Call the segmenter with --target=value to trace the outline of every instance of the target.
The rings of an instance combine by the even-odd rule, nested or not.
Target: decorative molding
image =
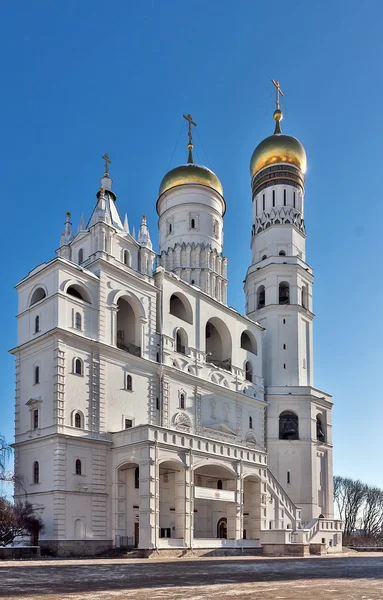
[[[299,229],[304,235],[306,233],[303,216],[296,208],[288,207],[282,207],[278,208],[272,208],[272,209],[263,211],[261,215],[255,218],[255,223],[253,224],[252,235],[256,235],[273,225],[284,225],[288,224],[293,225]]]

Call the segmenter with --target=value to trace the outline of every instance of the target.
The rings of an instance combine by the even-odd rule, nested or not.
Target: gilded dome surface
[[[223,196],[223,188],[219,179],[215,174],[215,173],[206,167],[192,163],[188,163],[177,167],[167,173],[162,180],[159,190],[159,196],[170,189],[185,184],[199,184],[204,185],[213,189]]]
[[[286,163],[291,164],[299,168],[303,174],[306,172],[307,162],[306,153],[301,143],[294,137],[277,133],[268,137],[258,144],[252,155],[250,163],[250,172],[252,177],[260,170],[268,166],[279,163]]]

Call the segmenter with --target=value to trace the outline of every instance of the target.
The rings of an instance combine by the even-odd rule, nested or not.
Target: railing
[[[213,364],[218,367],[227,371],[231,371],[232,370],[231,359],[227,359],[222,361],[218,360],[211,356],[207,355],[206,358],[206,362],[209,363]]]
[[[141,348],[131,343],[125,343],[125,342],[121,340],[117,340],[117,346],[118,348],[135,356],[141,357]]]

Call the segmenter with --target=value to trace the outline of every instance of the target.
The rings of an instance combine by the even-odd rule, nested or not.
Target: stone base
[[[218,556],[216,557],[229,556],[259,556],[263,554],[263,549],[259,546],[254,548],[178,548],[170,548],[147,550],[145,552],[145,558],[181,558],[188,557],[186,558],[199,557],[211,557]]]
[[[302,557],[310,555],[310,544],[262,544],[263,552],[264,556],[295,556]],[[322,546],[319,543],[318,546]]]
[[[317,555],[325,555],[327,554],[326,545],[325,543],[310,543],[309,546],[310,550],[310,554]]]
[[[47,556],[67,557],[94,556],[101,554],[113,548],[113,544],[112,540],[40,540],[39,543],[41,550],[41,554]]]
[[[40,558],[40,546],[16,546],[14,547],[0,547],[0,560],[16,560],[33,559]]]

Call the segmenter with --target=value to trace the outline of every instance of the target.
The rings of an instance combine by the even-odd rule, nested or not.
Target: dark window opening
[[[291,484],[291,476],[290,471],[287,471],[287,484]]]
[[[82,421],[80,413],[76,412],[78,413],[75,414],[74,423],[75,428],[79,428],[79,430],[82,426]]]
[[[134,475],[135,485],[135,489],[139,489],[139,467],[137,467],[136,466]]]
[[[127,374],[126,377],[126,390],[131,391],[133,391],[132,384],[132,376],[129,374]]]
[[[40,382],[40,370],[39,366],[37,366],[35,367],[34,378],[34,382],[35,384],[39,384]]]
[[[35,318],[35,333],[38,333],[40,330],[40,318],[41,317],[37,316]]]
[[[33,292],[32,297],[30,302],[30,306],[34,305],[35,304],[45,298],[46,296],[45,290],[42,288],[38,288]]]
[[[286,206],[286,190],[284,190],[284,206]]]
[[[39,427],[39,411],[40,410],[36,409],[34,410],[33,411],[33,428],[36,429]]]
[[[296,194],[294,191],[293,196],[293,207],[296,208]]]
[[[245,365],[245,377],[248,381],[252,382],[253,378],[253,367],[251,362],[249,361],[247,361]]]
[[[39,465],[38,461],[35,461],[33,464],[33,483],[37,484],[38,482],[39,484]]]
[[[83,261],[84,260],[83,255],[83,249],[81,249],[83,248],[79,249],[78,254],[78,262],[80,265]]]
[[[263,194],[263,210],[265,210],[265,194]]]
[[[81,359],[77,358],[75,361],[75,374],[80,375],[82,375],[82,363]]]
[[[76,311],[75,318],[75,328],[79,330],[81,330],[82,325],[82,321],[81,314],[77,312]]]
[[[195,229],[195,220],[193,217],[191,220],[190,227],[191,225],[191,229]]]
[[[76,459],[75,466],[75,471],[76,475],[82,475],[82,464],[80,459]]]
[[[158,396],[156,399],[156,410],[159,410],[160,408],[160,404]]]
[[[286,344],[283,344],[283,349],[286,350]]]
[[[320,415],[317,415],[316,420],[316,430],[317,440],[321,442],[325,442],[325,435],[323,426],[322,421],[322,419]]]
[[[290,291],[289,284],[286,282],[281,282],[279,285],[279,304],[282,305],[286,305],[290,303],[290,296],[289,298]]]
[[[275,206],[275,190],[273,190],[272,193],[272,204],[274,208]]]
[[[264,307],[265,307],[265,288],[263,285],[258,288],[258,291],[257,296],[258,294],[257,308],[260,309]]]
[[[182,392],[182,394],[180,394],[180,407],[181,409],[185,409],[185,396]]]
[[[280,250],[282,251],[279,251],[279,256],[286,256],[286,252],[284,250]]]
[[[133,427],[133,423],[132,419],[125,419],[124,425],[125,429],[131,428]]]
[[[81,292],[78,288],[73,285],[71,286],[69,286],[66,293],[78,299],[88,302],[88,301]]]
[[[251,416],[249,416],[249,429],[253,429],[253,420]]]
[[[279,419],[279,440],[299,440],[299,423],[298,416],[294,413],[286,411],[280,414]]]
[[[218,490],[222,490],[223,488],[222,480],[218,480],[217,483],[217,488]]]

